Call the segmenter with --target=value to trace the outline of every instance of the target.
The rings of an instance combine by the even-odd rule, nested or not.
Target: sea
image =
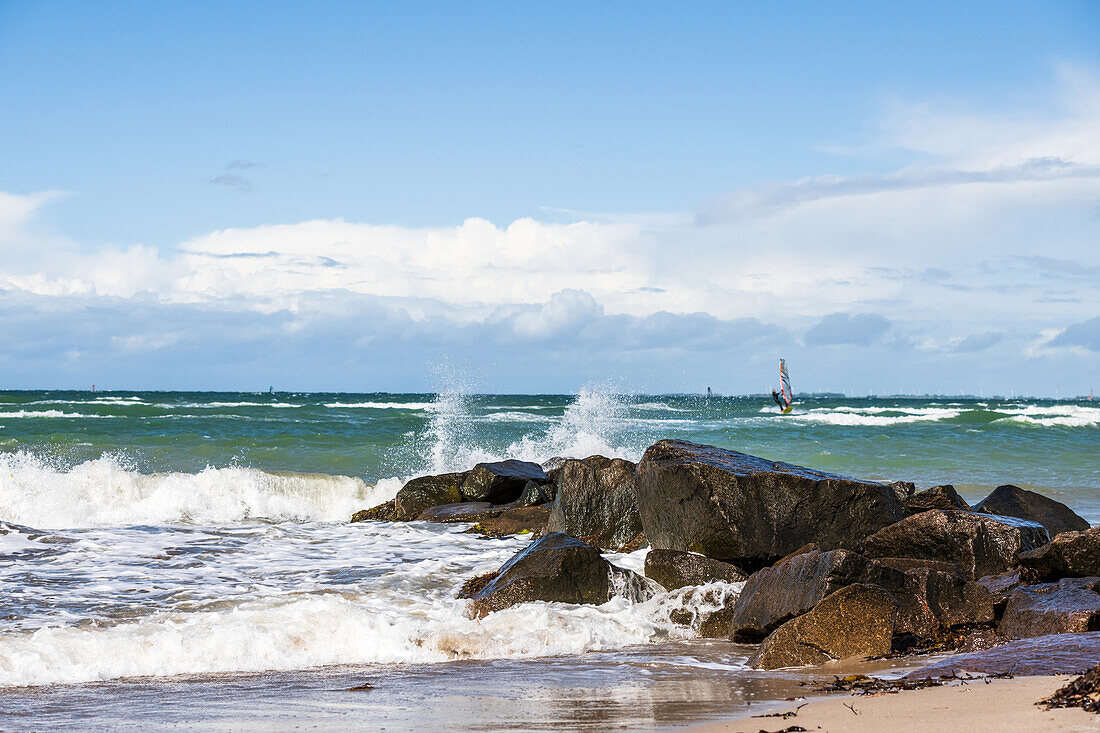
[[[387,501],[412,476],[467,469],[479,461],[606,455],[637,459],[659,438],[685,439],[870,480],[953,485],[973,503],[1004,482],[1029,488],[1066,503],[1093,524],[1100,522],[1100,405],[1086,400],[799,396],[790,415],[780,415],[768,396],[638,395],[588,387],[568,395],[133,392],[0,392],[0,730],[177,728],[191,730],[379,729],[394,730],[646,730],[683,727],[807,693],[798,672],[761,673],[747,668],[748,647],[703,638],[669,620],[674,611],[706,612],[706,599],[733,597],[741,587],[716,582],[713,594],[660,593],[641,603],[617,596],[601,607],[529,602],[475,621],[455,592],[467,577],[497,568],[528,540],[478,538],[456,524],[348,522],[353,512]],[[641,571],[645,549],[608,557],[615,564]],[[908,661],[878,664],[882,674],[901,673]]]

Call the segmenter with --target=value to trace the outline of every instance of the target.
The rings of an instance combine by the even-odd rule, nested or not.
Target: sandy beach
[[[1074,677],[1070,676],[1044,676],[990,680],[867,696],[847,695],[812,700],[806,703],[795,702],[767,711],[779,713],[798,710],[792,717],[746,717],[692,728],[693,733],[752,733],[794,730],[853,733],[884,731],[896,733],[928,733],[932,731],[966,731],[970,733],[1035,733],[1041,731],[1100,731],[1100,716],[1076,708],[1045,710],[1034,702],[1047,697]]]

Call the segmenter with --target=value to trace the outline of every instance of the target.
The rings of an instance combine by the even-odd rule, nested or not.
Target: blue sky
[[[797,388],[865,392],[1087,393],[1100,369],[1100,13],[1096,3],[587,4],[447,3],[25,3],[0,1],[0,315],[10,328],[0,352],[0,387],[153,387],[431,390],[443,369],[465,371],[478,389],[565,392],[592,381],[610,381],[624,389],[758,391],[769,389],[778,355],[789,358]]]

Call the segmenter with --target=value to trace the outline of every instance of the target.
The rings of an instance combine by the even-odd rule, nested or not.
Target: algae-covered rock
[[[394,500],[390,500],[372,508],[361,510],[353,514],[350,521],[354,523],[366,521],[387,521],[392,522],[398,520],[396,507]]]

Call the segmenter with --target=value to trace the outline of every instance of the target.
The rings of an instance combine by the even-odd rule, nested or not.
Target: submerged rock
[[[508,560],[485,586],[467,596],[473,599],[472,611],[477,618],[519,603],[530,601],[560,602],[578,604],[601,604],[609,600],[615,583],[631,586],[636,594],[644,593],[645,580],[636,574],[613,566],[594,547],[562,533],[548,533]]]
[[[827,552],[813,551],[796,556],[782,563],[758,571],[749,578],[733,606],[730,630],[730,639],[745,643],[758,642],[782,624],[809,611],[826,597],[846,586],[856,583],[872,583],[894,591],[901,591],[907,583],[905,573],[885,566],[846,550],[836,550]]]
[[[811,541],[829,550],[837,547],[854,548],[863,537],[906,516],[907,511],[892,488],[722,449],[678,440],[663,440],[648,448],[637,469],[638,505],[643,529],[654,548],[698,552],[711,557],[753,567],[766,565]]]
[[[553,532],[563,532],[602,549],[618,551],[639,546],[642,528],[638,512],[635,482],[635,464],[622,459],[607,459],[601,456],[593,456],[584,460],[568,460],[561,466],[556,475],[557,495],[553,504],[547,530]]]
[[[1066,578],[1054,583],[1024,586],[1015,589],[1009,597],[998,630],[1003,635],[1010,638],[1023,638],[1073,632],[1100,631],[1100,577],[1087,578]]]
[[[511,459],[498,462],[477,464],[469,473],[462,485],[462,497],[468,501],[475,502],[487,501],[494,504],[505,504],[517,500],[523,492],[528,481],[548,484],[550,480],[539,464]]]
[[[828,596],[807,613],[789,621],[776,629],[761,645],[749,662],[750,666],[760,669],[769,669],[816,664],[853,657],[883,656],[890,653],[897,602],[889,592],[877,585],[865,584],[853,584],[845,587]]]
[[[395,499],[397,518],[404,521],[414,520],[426,509],[439,505],[459,503],[463,501],[461,487],[468,472],[424,476],[412,479],[401,488]]]
[[[397,512],[394,499],[388,501],[369,509],[361,510],[353,514],[350,521],[354,523],[365,521],[397,521]]]
[[[1056,535],[1049,544],[1021,554],[1019,558],[1019,565],[1035,580],[1055,580],[1066,577],[1085,577],[1100,576],[1100,527],[1095,527],[1085,531],[1075,532],[1066,532]]]
[[[927,678],[966,673],[975,674],[1047,675],[1078,674],[1095,664],[1100,657],[1100,632],[1077,634],[1060,634],[1013,641],[985,651],[954,655],[943,660],[909,673],[906,678]]]
[[[904,500],[904,504],[913,512],[921,512],[936,509],[959,509],[971,512],[971,508],[967,503],[957,492],[952,485],[933,486],[928,489],[914,494]]]
[[[1015,517],[1040,523],[1047,529],[1052,537],[1062,532],[1089,530],[1090,524],[1064,504],[1041,494],[1012,485],[1003,485],[998,487],[974,507],[975,511],[991,514]]]
[[[688,586],[697,586],[716,581],[731,583],[745,581],[749,576],[732,564],[687,552],[653,549],[646,554],[644,569],[645,576],[653,580],[669,591]]]
[[[1000,573],[1014,566],[1018,554],[1045,544],[1048,540],[1047,532],[1040,524],[1019,519],[953,510],[934,509],[916,514],[878,531],[863,541],[863,552],[872,557],[909,557],[958,563],[967,579]]]

